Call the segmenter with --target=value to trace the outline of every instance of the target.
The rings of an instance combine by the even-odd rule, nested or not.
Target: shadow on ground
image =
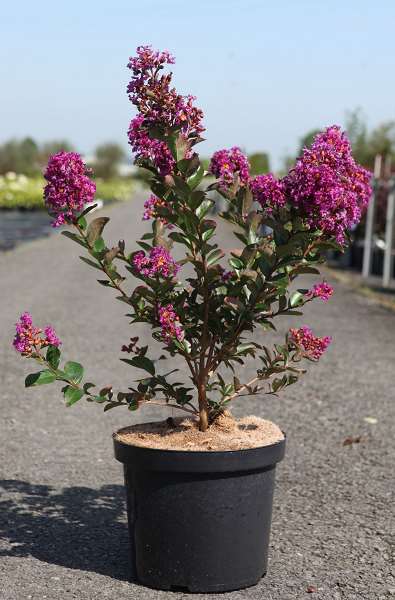
[[[2,480],[0,484],[0,490],[2,497],[6,494],[9,499],[0,499],[0,536],[2,540],[0,548],[0,556],[17,557],[31,556],[39,560],[73,569],[95,572],[121,580],[133,580],[129,559],[129,551],[124,487],[120,485],[105,485],[98,489],[74,486],[59,491],[47,485],[37,485],[17,480]]]

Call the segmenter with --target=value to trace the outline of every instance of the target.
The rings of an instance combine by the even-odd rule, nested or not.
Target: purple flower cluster
[[[329,335],[322,338],[315,336],[310,328],[306,326],[304,326],[298,329],[290,328],[290,339],[302,352],[305,357],[315,360],[318,360],[322,355],[330,344],[332,339]]]
[[[234,277],[235,273],[234,271],[223,269],[225,268],[222,268],[220,278],[221,276],[221,280],[223,283],[227,283]]]
[[[250,167],[248,159],[241,151],[239,147],[233,147],[229,150],[223,149],[215,152],[212,157],[209,168],[209,172],[213,174],[220,182],[221,189],[225,191],[233,184],[235,176],[238,175],[240,183],[244,185],[248,183],[250,178],[249,171]]]
[[[155,246],[150,251],[148,257],[142,250],[134,254],[132,260],[132,264],[139,274],[151,278],[160,276],[166,278],[174,276],[178,273],[180,267],[173,259],[167,249],[161,246]]]
[[[141,46],[137,48],[137,56],[130,58],[128,65],[133,74],[127,89],[130,101],[137,107],[139,114],[131,122],[128,134],[130,144],[138,160],[150,160],[163,176],[171,172],[175,162],[165,142],[149,137],[149,127],[157,126],[164,134],[168,132],[173,128],[179,128],[184,138],[197,138],[204,129],[202,124],[203,112],[193,104],[195,98],[191,96],[181,96],[171,85],[172,73],[159,75],[166,64],[174,64],[174,57],[167,51],[161,52],[153,50],[150,46]]]
[[[184,338],[184,332],[179,322],[178,317],[176,313],[172,304],[167,305],[158,307],[158,318],[161,328],[161,334],[163,341],[167,344],[169,344],[175,339],[181,342]]]
[[[16,334],[13,341],[13,345],[16,351],[29,358],[33,354],[38,353],[41,348],[51,345],[58,347],[61,343],[54,330],[51,326],[47,326],[44,330],[44,338],[42,335],[42,329],[35,327],[33,324],[31,315],[27,312],[26,312],[21,315],[18,323],[16,323]]]
[[[88,203],[93,201],[94,195],[96,190],[96,186],[87,175],[88,171],[84,162],[78,153],[70,152],[60,152],[50,157],[44,176],[48,182],[44,189],[44,194],[45,204],[50,214],[54,216],[53,226],[57,227],[65,223],[68,219],[72,220],[84,207]]]
[[[143,220],[155,219],[159,219],[162,223],[165,226],[169,229],[173,229],[173,225],[169,223],[165,218],[158,215],[157,208],[166,206],[166,202],[162,199],[159,198],[153,194],[144,202],[144,207]]]
[[[345,241],[345,231],[358,223],[371,195],[371,188],[370,184],[371,174],[355,162],[352,156],[350,143],[345,133],[337,126],[332,126],[316,136],[311,148],[305,148],[295,166],[283,180],[284,187],[287,198],[302,214],[311,228],[318,229],[328,236],[333,237],[342,245]]]
[[[144,202],[144,209],[143,220],[148,220],[153,218],[157,218],[157,214],[156,209],[161,206],[165,206],[165,202],[153,194],[151,194],[149,198]]]
[[[284,185],[282,181],[275,178],[273,174],[269,173],[269,174],[258,175],[251,181],[250,188],[254,198],[261,206],[266,214],[270,215],[275,209],[283,207],[286,203],[286,199],[284,191]]]
[[[306,296],[310,298],[321,298],[326,303],[333,294],[333,287],[329,284],[324,281],[322,283],[316,284],[307,292]]]
[[[148,130],[144,125],[145,119],[143,115],[138,115],[131,120],[128,132],[129,142],[136,156],[136,160],[149,161],[156,167],[161,175],[165,176],[172,172],[175,165],[175,161],[168,147],[165,142],[155,139],[149,137]]]

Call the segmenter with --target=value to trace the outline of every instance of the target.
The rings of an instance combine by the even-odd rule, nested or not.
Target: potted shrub
[[[295,280],[302,274],[318,274],[327,248],[343,249],[347,242],[347,230],[358,222],[370,196],[370,174],[354,162],[346,135],[335,125],[316,136],[311,148],[305,148],[291,171],[280,181],[271,174],[250,176],[248,160],[237,147],[216,152],[206,173],[194,148],[201,140],[203,115],[190,96],[181,96],[171,85],[172,74],[163,74],[164,66],[175,62],[169,53],[140,46],[128,65],[133,74],[127,93],[139,112],[131,122],[128,134],[137,165],[151,171],[151,195],[145,204],[144,219],[152,219],[152,231],[144,234],[130,252],[123,240],[110,249],[102,236],[108,217],[98,217],[88,223],[95,187],[79,154],[62,152],[50,158],[46,172],[45,202],[56,226],[69,225],[62,233],[85,249],[82,260],[102,273],[98,283],[115,291],[117,299],[127,304],[131,341],[123,346],[123,361],[144,374],[124,391],[114,392],[112,386],[101,389],[84,380],[84,369],[78,362],[61,363],[60,342],[53,328],[38,329],[27,312],[18,321],[14,345],[19,353],[38,362],[42,369],[26,377],[26,387],[60,381],[67,407],[83,399],[104,405],[104,411],[122,406],[132,411],[151,403],[179,409],[181,418],[124,428],[114,434],[115,457],[124,464],[132,555],[138,580],[151,587],[205,592],[233,590],[254,584],[266,573],[275,466],[284,457],[285,437],[277,425],[256,417],[235,420],[229,410],[236,399],[248,395],[276,394],[299,379],[304,361],[317,362],[330,343],[330,337],[318,337],[306,326],[292,328],[281,342],[264,344],[264,332],[275,336],[275,324],[283,316],[302,316],[302,307],[316,299],[328,300],[333,290],[324,280],[309,289],[295,288]],[[226,254],[215,241],[218,221],[209,217],[218,191],[226,199],[227,207],[221,214],[239,247]],[[133,323],[146,323],[154,340],[151,346],[141,345],[133,332]],[[184,362],[190,376],[186,383],[174,369],[162,366],[176,357]],[[246,380],[243,364],[251,359],[255,361],[255,376]],[[140,281],[131,293],[124,278],[129,273]],[[175,260],[175,250],[182,251],[181,259]]]

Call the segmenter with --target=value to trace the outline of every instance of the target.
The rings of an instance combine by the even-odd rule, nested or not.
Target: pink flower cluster
[[[157,207],[166,207],[166,202],[162,199],[159,198],[152,193],[151,196],[145,201],[144,205],[144,209],[143,220],[155,219],[159,219],[162,223],[170,229],[172,229],[174,225],[169,224],[165,218],[159,216],[157,212]]]
[[[233,147],[229,150],[223,149],[215,152],[212,157],[209,168],[209,172],[213,174],[216,178],[220,180],[220,188],[225,191],[233,184],[235,175],[238,175],[241,184],[247,184],[250,178],[249,171],[250,167],[248,159],[241,151],[239,147]]]
[[[220,275],[222,283],[227,283],[232,279],[235,274],[235,272],[230,270],[225,270],[227,269],[222,268],[221,275]]]
[[[175,165],[175,161],[168,147],[165,142],[155,139],[149,137],[148,130],[143,126],[145,119],[143,115],[139,115],[131,120],[128,132],[129,142],[136,156],[136,160],[146,160],[151,162],[158,170],[162,176],[168,175],[173,169]]]
[[[41,348],[51,345],[58,347],[61,343],[54,330],[51,326],[47,326],[44,330],[44,338],[41,334],[43,333],[42,329],[38,328],[33,325],[31,316],[27,311],[21,315],[19,322],[16,325],[16,334],[13,341],[13,345],[16,351],[27,357],[28,357],[35,353],[38,353]]]
[[[324,234],[334,238],[342,245],[345,241],[345,231],[358,223],[371,195],[371,173],[356,163],[352,157],[350,143],[345,133],[337,126],[332,126],[316,136],[311,148],[305,148],[295,166],[283,180],[284,189],[288,200],[299,209],[311,228],[322,230]]]
[[[304,356],[311,359],[316,360],[320,358],[332,341],[332,337],[328,336],[321,338],[313,335],[312,331],[308,326],[304,326],[298,329],[294,328],[290,329],[290,339],[296,346],[302,350]]]
[[[164,201],[153,194],[151,194],[149,198],[144,202],[144,209],[143,220],[148,220],[152,218],[157,218],[156,208],[161,206],[165,206],[166,203]]]
[[[179,322],[178,317],[176,313],[172,304],[167,305],[158,307],[158,318],[161,328],[161,334],[163,341],[167,344],[169,344],[175,339],[181,342],[184,338],[184,332]]]
[[[272,173],[259,175],[250,182],[250,188],[254,198],[261,206],[264,210],[265,214],[270,215],[275,209],[283,207],[286,203],[286,199],[284,191],[284,185],[282,181],[276,179]]]
[[[87,175],[88,171],[84,162],[78,153],[70,152],[60,152],[50,157],[44,176],[48,182],[44,189],[44,197],[46,206],[50,214],[54,216],[53,226],[57,227],[65,223],[67,219],[73,219],[84,207],[88,203],[93,201],[94,195],[96,190],[96,186]]]
[[[162,132],[167,133],[173,128],[179,128],[185,138],[197,138],[204,129],[202,122],[203,112],[193,104],[195,98],[191,96],[181,96],[171,85],[172,73],[159,75],[165,64],[174,64],[175,58],[167,51],[161,52],[153,50],[150,46],[141,46],[136,49],[137,56],[130,58],[128,66],[132,71],[133,75],[127,89],[130,101],[137,107],[139,114],[131,122],[128,134],[130,144],[138,160],[144,159],[152,162],[162,175],[169,174],[174,166],[175,162],[165,142],[149,137],[149,128],[153,126],[159,127]]]
[[[178,273],[180,267],[173,259],[167,249],[161,246],[155,246],[150,251],[148,257],[142,250],[133,255],[132,263],[138,273],[146,277],[156,277],[160,276],[166,278],[174,276]]]
[[[316,284],[308,291],[306,295],[310,298],[321,298],[324,302],[328,301],[333,294],[333,287],[329,284],[324,281],[322,283]]]

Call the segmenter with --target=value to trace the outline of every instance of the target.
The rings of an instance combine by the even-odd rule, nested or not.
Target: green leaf
[[[87,226],[87,221],[84,215],[82,215],[77,219],[77,223],[82,230],[85,230]]]
[[[197,216],[199,219],[203,218],[214,204],[215,203],[211,200],[206,199],[196,208],[195,212]]]
[[[25,387],[29,387],[39,385],[48,384],[54,382],[56,378],[55,374],[48,370],[44,370],[28,375],[25,380]]]
[[[189,247],[190,245],[188,238],[179,232],[171,232],[168,237],[174,241],[185,245]]]
[[[76,389],[71,386],[67,386],[67,387],[64,394],[67,406],[71,406],[72,405],[82,398],[84,394],[84,390],[82,389]]]
[[[86,393],[88,392],[90,388],[96,387],[94,383],[88,382],[86,382],[83,386],[84,392]]]
[[[175,175],[173,175],[175,186],[176,191],[181,198],[184,199],[188,199],[191,191],[188,185],[184,180],[183,178]]]
[[[250,210],[252,205],[253,199],[251,191],[249,187],[245,187],[241,189],[242,201],[242,212],[244,215],[248,214]]]
[[[91,222],[88,227],[87,232],[87,239],[90,245],[93,245],[96,240],[100,237],[103,230],[106,225],[110,219],[107,217],[98,217]]]
[[[49,364],[55,369],[57,369],[59,365],[61,353],[58,347],[57,347],[53,345],[49,345],[46,354],[46,359]]]
[[[91,260],[83,256],[78,257],[84,262],[90,266],[95,268],[101,271],[102,270],[100,266],[98,264]]]
[[[293,293],[290,300],[289,304],[291,308],[293,308],[302,304],[303,304],[303,294],[298,291],[294,293]]]
[[[100,253],[106,248],[105,243],[102,237],[98,237],[94,242],[93,245],[93,249],[96,253]]]
[[[81,364],[74,362],[70,361],[65,364],[64,369],[67,378],[76,383],[80,383],[82,379],[84,370]]]
[[[300,274],[320,274],[320,271],[316,268],[308,266],[301,265],[296,267],[293,270],[293,274],[297,273]]]
[[[216,262],[225,255],[223,251],[219,249],[215,249],[215,250],[209,253],[207,257],[207,265],[209,266],[215,263]]]
[[[146,357],[144,356],[137,356],[130,359],[121,359],[122,361],[135,367],[138,368],[142,369],[146,371],[152,375],[155,375],[155,367],[152,361]]]
[[[61,232],[64,236],[70,239],[84,247],[86,247],[86,244],[82,237],[81,237],[74,233],[66,230]]]
[[[84,209],[80,215],[78,220],[83,217],[96,208],[97,208],[98,205],[96,203],[92,205],[91,205]]]
[[[106,287],[114,287],[111,281],[107,280],[97,280],[99,284],[100,284]]]
[[[200,165],[198,169],[192,176],[188,178],[187,183],[188,181],[188,185],[192,190],[194,189],[199,185],[203,178],[204,174],[204,169],[202,165]]]
[[[211,229],[209,229],[203,232],[202,236],[202,240],[205,242],[209,240],[214,234],[215,232],[215,228]]]
[[[109,402],[105,405],[104,410],[104,412],[106,412],[111,409],[116,407],[123,406],[122,402],[114,401],[113,402]]]
[[[186,175],[191,175],[196,172],[197,169],[199,168],[200,164],[199,158],[197,154],[194,154],[191,158],[185,159],[185,158],[181,160],[177,163],[177,166],[182,173]]]
[[[244,264],[240,259],[233,257],[229,259],[229,264],[233,267],[238,270],[243,269],[244,265]]]

